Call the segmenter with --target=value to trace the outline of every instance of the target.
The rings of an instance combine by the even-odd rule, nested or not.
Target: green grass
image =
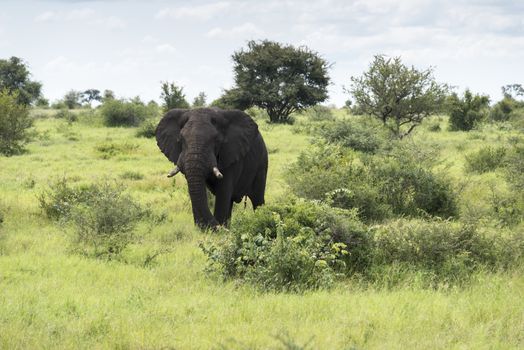
[[[195,349],[223,348],[246,349],[286,348],[282,339],[288,339],[299,346],[323,349],[459,349],[516,349],[524,347],[524,271],[520,269],[502,273],[477,273],[470,284],[462,287],[443,286],[435,290],[419,288],[415,280],[390,290],[366,288],[355,282],[338,283],[333,290],[310,292],[302,295],[261,293],[250,287],[222,281],[204,273],[205,257],[198,247],[200,241],[214,234],[200,232],[193,227],[190,204],[183,175],[168,180],[165,175],[173,167],[157,148],[154,139],[135,138],[136,128],[105,128],[84,119],[70,125],[64,120],[44,118],[35,122],[40,137],[28,145],[29,152],[20,156],[0,159],[0,209],[4,214],[4,222],[0,228],[0,349],[62,349],[83,348],[154,349],[158,348]],[[168,214],[168,221],[156,226],[142,225],[139,229],[141,240],[128,247],[121,261],[106,262],[71,253],[69,228],[48,220],[39,209],[37,197],[52,181],[65,176],[73,183],[90,183],[107,177],[122,182],[141,203]],[[504,145],[513,133],[492,128],[477,132],[447,132],[443,121],[441,132],[427,132],[423,126],[413,136],[414,142],[439,149],[437,170],[449,172],[461,192],[461,206],[474,205],[485,206],[489,183],[503,190],[507,190],[498,171],[464,177],[465,155],[487,144]],[[309,143],[306,135],[292,132],[293,126],[259,124],[270,153],[270,163],[266,202],[285,194],[287,189],[283,176],[286,168]],[[134,146],[128,151],[115,152],[109,158],[100,153],[99,146],[109,144]],[[148,257],[158,252],[162,253],[149,264],[144,265]],[[235,207],[236,215],[246,210],[242,204]]]

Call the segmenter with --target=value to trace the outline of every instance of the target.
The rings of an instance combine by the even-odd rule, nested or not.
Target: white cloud
[[[210,38],[230,39],[233,38],[245,38],[250,39],[250,38],[263,35],[263,31],[256,26],[252,23],[248,22],[238,26],[227,29],[220,27],[216,27],[207,32],[206,36]]]
[[[110,29],[121,29],[126,28],[127,24],[124,20],[118,17],[114,16],[108,16],[110,17],[105,17],[96,20],[92,22],[97,25],[101,25],[106,27]]]
[[[158,53],[173,53],[176,51],[174,47],[172,45],[168,44],[160,44],[162,45],[157,45],[155,49]]]
[[[81,9],[73,9],[75,10],[57,12],[51,11],[46,11],[39,14],[35,17],[35,21],[39,22],[60,21],[81,21],[94,17],[95,11],[89,8],[83,8]]]
[[[230,6],[230,2],[217,2],[208,4],[192,6],[184,6],[173,8],[166,8],[159,11],[156,15],[156,19],[164,19],[168,18],[177,19],[191,19],[208,20],[227,10]]]

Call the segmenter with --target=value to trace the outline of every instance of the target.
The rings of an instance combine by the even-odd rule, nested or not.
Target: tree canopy
[[[166,81],[161,83],[161,98],[163,103],[163,107],[165,111],[175,108],[189,108],[189,104],[187,101],[183,92],[183,87],[179,87],[174,83],[170,83]]]
[[[0,90],[6,90],[10,93],[16,93],[17,98],[17,102],[23,105],[29,105],[41,96],[41,83],[30,80],[30,73],[26,65],[21,58],[15,57],[14,56],[8,59],[0,59]]]
[[[328,75],[329,64],[320,56],[306,47],[296,47],[275,42],[265,40],[260,42],[252,41],[248,42],[247,49],[243,49],[233,54],[235,87],[226,91],[221,101],[226,105],[232,105],[237,108],[244,109],[254,106],[267,110],[271,122],[287,122],[291,113],[314,105],[327,99],[327,89],[330,79]]]
[[[448,89],[446,85],[437,83],[433,77],[433,72],[432,68],[420,71],[412,67],[408,67],[403,64],[400,57],[388,58],[382,55],[376,55],[368,70],[358,77],[351,77],[351,87],[349,91],[354,97],[358,110],[378,118],[397,138],[402,138],[411,133],[414,128],[421,123],[423,119],[441,110]]]

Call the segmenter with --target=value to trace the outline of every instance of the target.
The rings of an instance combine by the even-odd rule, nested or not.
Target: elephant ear
[[[227,122],[227,127],[225,131],[225,139],[219,151],[218,160],[218,165],[219,169],[224,169],[228,167],[233,163],[244,157],[248,152],[258,133],[258,127],[251,117],[242,111],[234,110],[224,111],[222,115]]]
[[[159,123],[156,129],[156,138],[158,146],[162,152],[171,162],[176,163],[182,150],[182,145],[180,141],[180,132],[184,125],[187,121],[188,117],[185,113],[187,109],[173,109],[166,113]]]

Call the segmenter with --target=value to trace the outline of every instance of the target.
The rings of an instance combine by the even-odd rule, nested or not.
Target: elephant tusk
[[[180,170],[177,165],[173,170],[170,171],[167,175],[168,178],[175,176],[179,171],[180,173]]]
[[[223,177],[222,173],[219,171],[217,167],[213,167],[213,171],[214,175],[219,179],[222,179]]]

